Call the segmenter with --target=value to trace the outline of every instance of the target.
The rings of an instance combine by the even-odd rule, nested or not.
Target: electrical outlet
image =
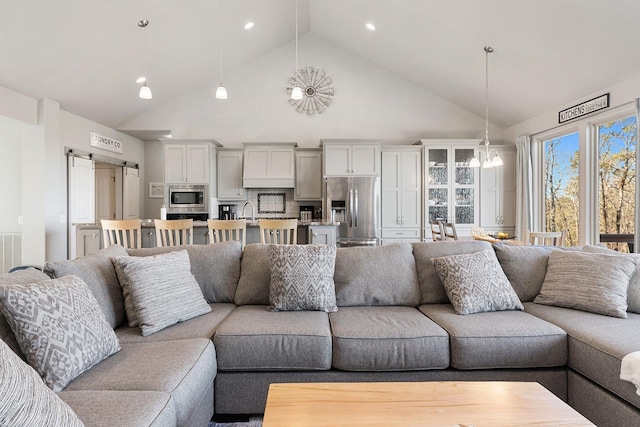
[[[18,225],[23,225],[24,222],[23,217],[21,214],[19,217],[18,215]]]

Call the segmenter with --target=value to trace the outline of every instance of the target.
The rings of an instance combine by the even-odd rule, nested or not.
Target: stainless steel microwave
[[[173,185],[169,185],[168,204],[168,212],[207,212],[207,199],[208,197],[206,185],[182,184],[177,184]]]

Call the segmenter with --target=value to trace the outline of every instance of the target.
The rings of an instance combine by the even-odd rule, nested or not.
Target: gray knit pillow
[[[539,295],[534,299],[535,303],[569,308],[623,318],[627,318],[627,291],[629,283],[638,263],[638,257],[630,257],[582,252],[551,251],[549,258],[547,272]]]
[[[269,261],[271,274],[270,291],[270,310],[279,311],[314,310],[329,312],[337,311],[335,288],[333,277],[335,268],[336,247],[332,245],[268,245]]]
[[[444,285],[448,297],[452,304],[456,314],[469,314],[483,312],[509,310],[524,310],[522,304],[509,282],[498,261],[493,250],[487,250],[474,253],[433,258],[432,262]]]
[[[113,258],[113,262],[125,297],[125,307],[130,326],[140,326],[143,336],[147,336],[174,324],[211,312],[211,308],[207,303],[198,284],[190,270],[190,261],[186,249],[153,256],[141,257],[126,256]]]
[[[4,342],[0,339],[0,426],[78,427],[85,426],[82,422],[68,405],[63,401],[50,389],[46,387],[35,370],[20,359]]]
[[[120,350],[118,339],[88,286],[77,276],[69,275],[61,278],[43,281],[30,284],[18,284],[6,285],[0,288],[0,308],[15,335],[19,345],[28,362],[42,377],[47,385],[55,391],[61,391],[70,381],[108,356]]]

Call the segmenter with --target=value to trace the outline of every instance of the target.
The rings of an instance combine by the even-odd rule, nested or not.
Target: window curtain
[[[532,226],[532,207],[533,203],[532,196],[532,171],[531,148],[531,139],[529,135],[522,135],[517,138],[516,145],[517,149],[516,170],[516,215],[515,230],[516,234],[521,240],[524,238],[525,230],[531,230]]]
[[[636,205],[634,230],[635,228],[634,239],[634,252],[640,252],[640,213],[638,208],[640,205],[640,191],[637,190],[640,189],[640,175],[636,173],[636,188],[635,197]],[[635,104],[636,118],[636,129],[637,133],[636,146],[636,170],[637,172],[637,159],[640,159],[639,155],[640,153],[640,98],[636,98],[634,104]]]

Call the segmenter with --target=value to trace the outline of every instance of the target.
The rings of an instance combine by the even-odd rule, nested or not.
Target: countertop
[[[298,220],[298,227],[317,226],[337,226],[341,223],[335,222],[321,220],[303,221]],[[73,223],[72,225],[80,230],[87,229],[92,229],[101,228],[101,223]],[[141,227],[145,228],[150,227],[154,227],[154,219],[141,219]],[[207,221],[194,221],[194,227],[208,227]],[[258,227],[259,223],[258,219],[255,221],[247,220],[247,227]]]

